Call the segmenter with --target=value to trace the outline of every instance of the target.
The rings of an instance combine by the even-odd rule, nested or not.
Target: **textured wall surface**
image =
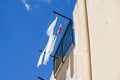
[[[85,11],[86,13],[85,8],[85,1],[83,0],[78,0],[75,7],[73,14],[74,20],[75,36],[76,41],[76,45],[74,55],[75,53],[74,57],[75,55],[75,61],[74,59],[75,63],[74,61],[75,65],[75,72],[74,79],[72,80],[81,80],[79,79],[86,80],[90,80],[90,71],[89,67],[90,69],[89,64],[89,55],[88,44],[87,37],[88,37],[86,29],[87,29],[86,16]]]
[[[92,59],[92,70],[93,80],[120,80],[120,35],[119,37],[120,33],[120,0],[87,0],[88,19],[90,34],[91,51]]]

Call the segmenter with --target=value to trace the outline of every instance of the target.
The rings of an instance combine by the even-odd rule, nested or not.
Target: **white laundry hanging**
[[[47,31],[47,35],[49,36],[49,39],[47,44],[40,57],[38,62],[37,67],[38,67],[42,64],[42,60],[45,53],[44,63],[45,65],[48,61],[49,59],[49,57],[52,53],[54,46],[55,43],[57,38],[54,34],[53,36],[54,30],[54,28],[57,22],[58,17],[57,16],[53,22],[52,22]]]

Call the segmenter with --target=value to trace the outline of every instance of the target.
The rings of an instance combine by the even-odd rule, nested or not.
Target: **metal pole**
[[[37,78],[41,80],[45,80],[44,79],[38,76]]]
[[[73,21],[71,19],[55,11],[52,12],[60,16],[69,20],[69,21]]]

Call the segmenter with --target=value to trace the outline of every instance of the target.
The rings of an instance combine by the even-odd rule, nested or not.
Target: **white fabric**
[[[56,42],[57,36],[53,35],[54,29],[55,26],[57,21],[57,16],[53,22],[52,22],[47,31],[47,35],[49,36],[49,39],[47,44],[40,57],[38,62],[37,67],[38,67],[42,64],[42,60],[45,52],[44,64],[46,65],[47,61],[48,62],[50,54],[51,55],[54,48],[55,42]]]
[[[57,36],[51,35],[49,38],[48,44],[47,44],[46,48],[46,52],[44,60],[44,62],[45,66],[48,61],[49,59],[50,54],[51,55],[54,48],[55,43],[57,38]]]
[[[53,22],[52,22],[47,31],[47,34],[48,36],[53,35],[54,29],[55,26],[58,18],[57,16]]]
[[[44,49],[39,59],[37,66],[38,67],[42,64],[42,60],[45,52],[45,49]]]

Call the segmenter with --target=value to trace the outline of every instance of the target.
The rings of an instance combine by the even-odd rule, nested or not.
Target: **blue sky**
[[[76,0],[1,0],[0,3],[0,80],[38,80],[37,77],[38,75],[46,80],[49,80],[49,78],[53,69],[53,62],[51,58],[50,59],[47,65],[42,65],[38,68],[36,67],[40,54],[38,51],[38,49],[43,49],[47,41],[46,32],[49,25],[51,21],[50,20],[51,15],[53,15],[52,11],[54,10],[65,15],[66,16],[72,19],[72,13]],[[45,37],[45,38],[42,37],[46,36]]]

